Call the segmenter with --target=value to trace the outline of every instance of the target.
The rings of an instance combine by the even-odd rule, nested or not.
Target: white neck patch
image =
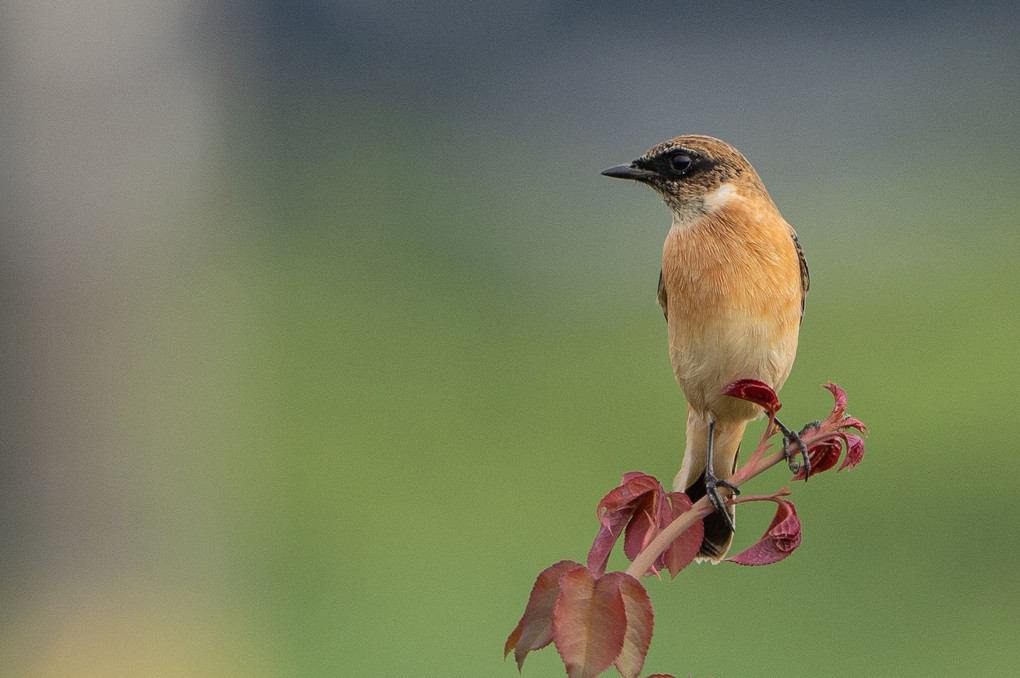
[[[704,208],[707,213],[713,213],[721,209],[734,200],[740,197],[734,184],[730,183],[724,183],[713,192],[705,196],[703,200]]]

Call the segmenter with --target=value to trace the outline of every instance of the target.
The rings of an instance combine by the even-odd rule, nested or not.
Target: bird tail
[[[705,472],[707,457],[708,431],[708,419],[689,408],[686,435],[686,447],[681,468],[674,481],[674,491],[684,491],[693,503],[706,495]],[[721,420],[714,423],[713,468],[715,475],[722,480],[728,478],[735,471],[740,442],[747,424],[746,420]],[[714,512],[704,519],[705,532],[698,558],[718,563],[724,558],[732,542],[733,534],[722,515]],[[733,505],[725,508],[732,521],[735,515]]]

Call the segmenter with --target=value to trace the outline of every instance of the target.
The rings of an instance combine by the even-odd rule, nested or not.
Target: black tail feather
[[[717,561],[724,557],[732,541],[733,535],[724,517],[717,512],[714,512],[704,519],[704,537],[698,557],[708,558]],[[685,492],[693,503],[705,496],[706,490],[703,472],[695,482]],[[728,506],[727,511],[732,519],[734,515],[733,506]]]

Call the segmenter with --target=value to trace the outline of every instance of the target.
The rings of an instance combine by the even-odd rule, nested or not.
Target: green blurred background
[[[865,462],[850,474],[827,474],[793,490],[806,535],[796,556],[770,568],[692,567],[672,582],[648,580],[657,626],[645,672],[724,676],[1007,675],[1018,662],[1018,424],[1020,51],[1014,3],[646,3],[306,1],[36,3],[8,2],[2,30],[2,433],[0,499],[0,667],[11,676],[515,676],[500,654],[538,571],[561,558],[583,559],[596,532],[595,503],[628,470],[672,478],[680,460],[684,403],[672,377],[654,291],[668,214],[653,192],[598,176],[667,137],[696,132],[723,137],[747,154],[805,245],[813,280],[796,368],[782,394],[786,418],[799,424],[828,413],[832,398],[817,386],[832,379],[849,390],[851,412],[872,428]],[[737,545],[753,542],[771,518],[766,507],[743,511]],[[552,648],[529,657],[524,676],[563,675]],[[787,482],[779,470],[754,483],[764,493]]]

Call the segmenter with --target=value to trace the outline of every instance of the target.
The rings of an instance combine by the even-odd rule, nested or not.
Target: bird
[[[810,279],[805,256],[795,231],[782,216],[755,169],[737,149],[724,141],[705,135],[683,135],[661,142],[633,161],[604,170],[603,176],[640,182],[658,192],[671,213],[671,224],[664,243],[656,298],[666,319],[669,354],[674,375],[688,403],[684,455],[672,488],[696,501],[707,494],[716,511],[704,518],[705,533],[697,560],[717,563],[724,559],[732,542],[735,525],[734,505],[726,505],[719,493],[720,485],[738,494],[739,489],[725,480],[735,471],[740,441],[747,425],[764,413],[758,405],[719,393],[728,385],[740,379],[758,379],[778,392],[788,378],[794,362]],[[799,443],[798,435],[779,423],[786,440]],[[807,453],[800,444],[805,467],[808,463]]]

